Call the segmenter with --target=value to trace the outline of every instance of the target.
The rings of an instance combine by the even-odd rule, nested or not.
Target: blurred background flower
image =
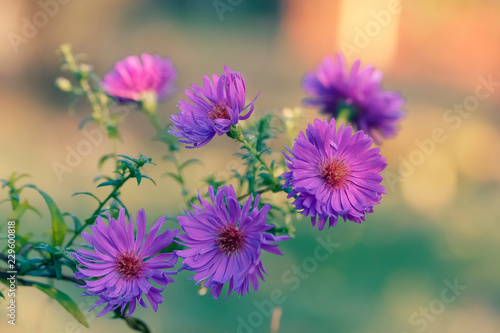
[[[258,293],[224,301],[198,295],[198,288],[190,283],[178,283],[170,289],[157,314],[137,308],[136,315],[147,320],[153,330],[221,332],[270,332],[272,311],[268,302],[278,289],[282,311],[279,332],[416,332],[420,326],[410,324],[409,317],[440,296],[444,280],[457,279],[469,287],[426,327],[425,332],[445,333],[470,332],[466,322],[479,332],[498,332],[500,307],[499,245],[500,241],[499,143],[500,131],[500,29],[500,3],[493,1],[412,0],[305,1],[301,0],[209,1],[186,0],[43,1],[3,1],[0,7],[0,95],[3,102],[0,137],[0,176],[5,177],[14,171],[30,173],[38,185],[51,194],[61,208],[84,216],[93,206],[93,201],[71,196],[76,191],[94,190],[93,180],[99,157],[110,151],[111,145],[104,139],[71,166],[71,173],[64,174],[60,183],[52,164],[74,162],[78,145],[89,138],[77,128],[81,119],[89,115],[92,108],[85,101],[68,110],[72,100],[52,83],[60,74],[60,60],[55,50],[63,43],[70,43],[102,77],[118,61],[131,54],[151,53],[171,58],[178,71],[178,93],[157,108],[164,123],[174,114],[183,90],[206,73],[219,73],[224,64],[245,74],[248,91],[261,91],[254,114],[297,107],[306,96],[299,85],[303,76],[327,54],[344,52],[350,66],[355,57],[384,71],[384,89],[403,93],[407,114],[396,139],[385,141],[381,151],[388,163],[383,184],[388,192],[364,224],[344,223],[320,233],[306,219],[296,222],[296,238],[279,245],[285,257],[262,256],[269,274]],[[167,214],[179,213],[181,201],[176,182],[161,176],[170,165],[162,163],[163,145],[150,140],[153,134],[145,116],[126,107],[118,152],[134,156],[140,151],[159,163],[147,169],[159,186],[126,184],[122,199],[132,212],[144,207],[153,220]],[[86,330],[37,290],[20,287],[18,329],[31,332],[62,332],[70,329],[85,332],[124,332],[125,324],[106,317],[89,321],[91,328]],[[182,151],[186,159],[196,157],[203,161],[203,166],[193,166],[186,188],[201,187],[201,180],[211,173],[222,178],[240,163],[233,155],[238,145],[224,137],[216,137],[211,145],[195,151]],[[50,228],[49,214],[35,195],[29,202],[42,209],[43,219],[33,214],[18,229],[44,237]],[[340,244],[324,261],[311,261],[319,244],[316,238]],[[312,109],[302,115],[300,131],[317,115]],[[69,283],[60,287],[76,298],[80,291]],[[9,209],[0,204],[0,220],[5,220]],[[81,301],[81,309],[88,309],[92,304]],[[0,329],[5,330],[7,321],[0,321]],[[177,281],[190,276],[181,272]],[[309,269],[296,274],[295,267]],[[166,227],[177,227],[172,220]]]

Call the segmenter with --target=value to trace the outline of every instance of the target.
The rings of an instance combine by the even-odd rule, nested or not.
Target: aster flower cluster
[[[198,193],[199,206],[191,203],[192,210],[177,218],[181,230],[167,230],[159,234],[166,217],[160,218],[146,235],[146,220],[144,209],[136,213],[137,230],[135,234],[133,220],[126,221],[124,209],[120,210],[117,221],[108,215],[108,227],[99,216],[91,227],[92,235],[83,232],[82,237],[93,247],[94,251],[80,249],[73,254],[80,266],[74,278],[85,280],[85,295],[99,297],[94,306],[105,305],[99,316],[118,308],[123,313],[128,307],[128,314],[133,313],[138,303],[145,308],[144,295],[155,311],[164,300],[160,293],[174,280],[170,277],[178,272],[174,268],[178,257],[183,258],[181,270],[194,272],[192,279],[210,290],[210,294],[217,300],[227,284],[227,296],[234,292],[240,296],[250,292],[250,288],[257,290],[266,273],[261,256],[263,251],[282,255],[277,243],[290,239],[289,235],[278,236],[274,224],[268,224],[270,204],[261,205],[259,193],[285,191],[297,211],[311,219],[312,225],[321,230],[326,226],[335,226],[339,218],[359,223],[379,204],[384,193],[381,173],[388,164],[378,148],[372,148],[373,143],[395,135],[402,116],[403,99],[396,93],[380,89],[381,73],[370,67],[361,70],[359,59],[348,72],[342,56],[338,55],[335,59],[326,57],[315,71],[305,74],[302,87],[310,96],[304,104],[317,106],[332,117],[329,121],[317,119],[295,138],[292,148],[286,147],[283,164],[289,169],[279,177],[274,175],[274,162],[269,166],[262,157],[267,147],[254,146],[251,138],[246,138],[238,123],[252,116],[256,97],[246,104],[246,85],[243,75],[224,66],[223,75],[203,76],[203,87],[194,84],[185,93],[188,101],[181,100],[178,106],[180,113],[171,116],[172,123],[168,131],[188,148],[199,148],[209,143],[216,136],[225,134],[241,143],[259,166],[254,170],[268,180],[268,188],[252,189],[244,196],[238,198],[233,186],[209,186],[207,197]],[[153,95],[154,102],[163,100],[172,94],[176,72],[170,60],[142,53],[141,59],[131,56],[116,64],[115,69],[106,76],[101,84],[105,92],[119,101],[136,101],[144,103]],[[349,110],[347,119],[357,129],[335,121],[345,110]],[[183,248],[173,252],[161,253],[173,243]],[[240,179],[247,181],[249,173]],[[264,140],[272,137],[261,135]]]
[[[355,61],[350,71],[348,70],[343,56],[339,53],[335,58],[325,57],[315,70],[306,74],[303,80],[303,88],[310,96],[303,101],[307,106],[317,106],[321,108],[322,112],[336,118],[348,109],[347,116],[348,120],[355,125],[357,129],[363,130],[367,134],[377,143],[381,143],[383,138],[393,138],[398,132],[399,122],[404,116],[401,110],[404,102],[401,96],[395,92],[381,90],[382,73],[371,66],[362,69],[360,60]]]

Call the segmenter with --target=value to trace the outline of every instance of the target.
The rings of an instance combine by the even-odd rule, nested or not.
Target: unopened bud
[[[55,83],[58,88],[63,91],[70,92],[68,91],[72,91],[72,86],[71,82],[67,79],[62,77],[60,77],[56,79]]]

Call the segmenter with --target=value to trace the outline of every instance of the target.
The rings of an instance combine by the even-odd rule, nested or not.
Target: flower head
[[[293,203],[297,209],[301,209],[304,216],[310,216],[313,226],[318,222],[318,227],[321,231],[328,219],[330,226],[334,226],[339,216],[358,223],[365,220],[365,214],[373,212],[373,206],[378,204],[386,189],[381,185],[382,177],[380,173],[386,166],[386,161],[379,152],[380,148],[371,148],[372,141],[362,130],[354,133],[352,127],[344,127],[343,123],[337,131],[335,119],[329,122],[315,119],[314,125],[309,125],[305,135],[302,131],[295,141],[292,150],[287,147],[289,154],[284,153],[287,165],[290,170],[281,176],[286,180],[283,188],[292,187],[289,198],[297,196]]]
[[[174,127],[171,127],[169,133],[179,137],[179,142],[186,144],[186,148],[191,148],[200,147],[208,143],[216,134],[221,135],[229,132],[231,126],[236,125],[239,120],[247,119],[253,111],[255,98],[249,104],[245,106],[245,96],[246,90],[245,81],[243,75],[235,71],[230,70],[226,65],[224,74],[220,77],[213,73],[213,83],[207,75],[203,79],[204,87],[202,88],[196,85],[191,85],[192,91],[186,90],[185,92],[190,102],[182,100],[178,102],[181,104],[177,107],[182,111],[171,117]],[[248,108],[248,112],[244,115],[241,114]]]
[[[175,265],[178,257],[173,253],[157,253],[170,245],[179,230],[167,230],[157,235],[165,220],[165,217],[160,218],[153,226],[146,236],[146,218],[144,210],[137,211],[137,233],[135,237],[132,217],[127,224],[124,209],[120,209],[118,220],[108,217],[109,225],[107,227],[99,216],[96,220],[95,225],[91,226],[93,236],[83,231],[81,236],[93,247],[94,251],[80,249],[73,253],[74,258],[84,267],[77,267],[78,272],[73,275],[77,279],[85,279],[85,296],[100,296],[92,309],[103,304],[107,304],[98,316],[102,315],[117,308],[121,308],[122,315],[127,304],[129,305],[128,315],[132,314],[135,310],[137,302],[143,307],[148,307],[141,296],[145,294],[155,312],[164,299],[160,294],[164,289],[153,286],[152,281],[164,287],[175,281],[168,275],[176,274],[176,271],[166,271]]]
[[[382,73],[371,66],[361,69],[360,59],[355,61],[349,72],[342,55],[338,54],[336,58],[325,57],[320,65],[313,71],[306,74],[302,84],[304,91],[310,95],[303,103],[310,106],[320,106],[323,113],[328,114],[334,118],[338,117],[341,111],[349,109],[348,120],[354,124],[356,128],[364,131],[377,143],[381,142],[382,138],[390,138],[395,136],[399,128],[399,122],[404,116],[401,110],[404,101],[398,93],[390,91],[384,91],[381,87]]]
[[[153,55],[142,53],[140,60],[138,56],[129,56],[115,64],[114,70],[105,75],[104,79],[101,83],[102,87],[107,94],[122,100],[142,101],[146,99],[153,98],[157,101],[163,101],[172,95],[175,90],[174,83],[177,75],[176,70],[169,58],[163,58],[158,55]]]
[[[289,236],[274,236],[266,231],[274,227],[266,224],[266,217],[271,205],[266,205],[260,210],[258,209],[259,195],[257,195],[254,201],[251,195],[242,208],[239,204],[233,187],[222,186],[215,196],[213,188],[209,186],[209,193],[212,203],[208,202],[198,195],[202,208],[192,205],[195,212],[186,212],[188,216],[179,216],[179,224],[186,235],[180,234],[179,238],[189,249],[175,251],[179,256],[185,258],[183,262],[183,269],[196,272],[193,279],[200,283],[205,280],[204,287],[211,288],[210,293],[214,298],[218,298],[224,285],[229,282],[228,296],[233,291],[237,292],[240,296],[249,291],[250,282],[256,291],[259,285],[259,277],[263,282],[264,278],[263,273],[267,274],[261,261],[261,250],[283,255],[275,242],[289,239]]]

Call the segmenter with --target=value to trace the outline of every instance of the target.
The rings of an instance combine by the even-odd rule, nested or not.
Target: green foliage
[[[85,195],[89,196],[93,198],[100,204],[101,202],[98,197],[93,194],[89,192],[77,192],[72,195],[74,196],[81,195]],[[97,181],[95,178],[94,181]]]
[[[24,187],[35,189],[43,198],[48,206],[51,217],[52,223],[52,242],[53,246],[61,246],[64,240],[67,228],[66,229],[66,224],[62,215],[59,209],[53,200],[48,194],[41,190],[33,184],[29,184]]]
[[[75,227],[73,236],[65,247],[70,247],[76,239],[86,227],[94,223],[95,219],[107,212],[115,217],[122,206],[125,210],[128,217],[129,215],[127,208],[120,198],[120,189],[129,179],[135,179],[139,186],[143,178],[149,180],[156,185],[155,181],[151,178],[143,173],[144,166],[152,164],[156,165],[152,162],[150,157],[141,154],[136,158],[124,155],[113,155],[109,154],[99,160],[101,166],[103,161],[115,157],[116,164],[113,175],[101,175],[96,177],[94,181],[101,182],[96,187],[111,187],[112,189],[110,193],[105,199],[101,200],[95,195],[89,192],[77,192],[72,195],[83,195],[91,197],[98,202],[98,207],[90,217],[86,219],[84,225],[75,217],[70,215],[74,221]],[[109,207],[104,206],[110,202]],[[80,227],[75,226],[80,225]]]
[[[47,205],[51,218],[51,232],[52,240],[49,244],[35,239],[31,233],[16,234],[16,267],[20,285],[35,287],[58,302],[83,325],[88,327],[85,318],[72,299],[66,294],[47,284],[25,279],[30,277],[45,278],[53,280],[69,281],[79,284],[84,283],[64,273],[68,269],[75,273],[77,263],[70,254],[78,247],[92,248],[87,244],[76,243],[81,237],[81,233],[94,223],[96,218],[109,213],[112,217],[116,217],[120,208],[124,208],[128,217],[129,213],[121,197],[121,189],[130,180],[135,180],[139,186],[145,178],[156,185],[155,181],[144,173],[144,168],[153,163],[150,157],[139,154],[137,158],[118,154],[114,151],[101,157],[97,162],[98,168],[114,163],[114,168],[112,174],[98,174],[94,179],[98,188],[103,188],[109,191],[106,197],[101,198],[89,191],[80,191],[73,194],[75,198],[89,197],[97,203],[95,210],[84,218],[69,212],[62,212],[51,197],[44,191],[32,184],[18,185],[19,180],[30,175],[13,173],[6,179],[0,179],[3,188],[8,189],[8,197],[0,202],[0,204],[10,202],[11,208],[8,218],[18,224],[28,210],[40,216],[42,214],[21,195],[26,187],[33,189],[41,195]],[[283,130],[282,126],[275,126],[277,119],[279,124],[285,124],[287,134],[290,120],[268,114],[232,127],[227,135],[241,144],[239,153],[234,154],[242,159],[244,171],[231,170],[232,177],[225,179],[218,179],[212,174],[202,180],[209,186],[213,186],[214,190],[233,181],[237,183],[238,200],[242,203],[251,195],[262,194],[259,206],[270,203],[271,209],[268,215],[268,223],[276,226],[268,232],[276,235],[287,234],[293,235],[294,230],[293,223],[294,209],[284,200],[280,205],[266,197],[266,193],[289,192],[289,189],[282,190],[283,180],[277,175],[284,167],[283,159],[267,161],[271,155],[270,141],[276,137],[276,133]],[[77,61],[78,57],[74,56],[69,45],[62,45],[60,49],[63,59],[62,69],[71,73],[71,79],[57,78],[56,85],[63,91],[72,94],[75,100],[87,99],[92,107],[92,113],[81,120],[78,128],[82,129],[91,122],[96,123],[112,139],[119,138],[119,126],[121,118],[111,111],[116,104],[115,100],[105,94],[99,84],[100,79],[92,70],[91,66]],[[162,142],[166,147],[165,158],[169,167],[162,175],[172,179],[180,186],[182,197],[189,210],[190,203],[197,204],[198,197],[187,189],[185,173],[189,168],[202,163],[197,159],[180,160],[178,154],[180,149],[177,138],[167,133],[170,124],[161,124],[156,111],[157,103],[153,93],[147,98],[135,104],[148,118],[156,133],[153,139]],[[115,311],[116,317],[124,320],[130,328],[143,332],[150,332],[145,322],[133,317],[122,317],[119,311]],[[175,242],[161,252],[165,253],[185,248],[181,245]],[[7,283],[4,278],[6,271],[0,269],[0,282]],[[168,219],[177,221],[177,215],[168,215]],[[208,197],[208,193],[199,193],[204,197]]]
[[[68,295],[61,291],[56,289],[49,285],[37,282],[33,282],[33,286],[43,292],[51,298],[57,301],[69,313],[84,326],[88,328],[88,324],[85,317],[77,305]]]
[[[94,122],[104,131],[105,131],[110,139],[118,139],[120,136],[118,130],[118,125],[121,119],[119,115],[111,112],[112,99],[106,95],[100,86],[100,79],[92,70],[92,66],[76,61],[80,56],[74,56],[70,45],[64,43],[59,50],[63,61],[62,70],[70,72],[76,82],[73,85],[70,80],[63,78],[56,79],[56,85],[63,91],[71,93],[77,97],[76,102],[82,97],[86,97],[92,106],[93,111],[91,116],[84,118],[79,125],[80,129],[84,128],[88,123]]]
[[[276,137],[272,125],[273,116],[268,114],[254,121],[250,121],[248,126],[244,129],[240,128],[239,125],[233,127],[229,136],[240,142],[243,152],[234,155],[241,157],[246,167],[245,173],[241,174],[235,170],[232,171],[234,176],[238,181],[241,188],[246,182],[247,186],[248,194],[260,193],[269,191],[276,192],[281,191],[281,184],[279,179],[275,175],[275,166],[276,164],[274,160],[268,165],[265,161],[262,155],[270,154],[271,150],[268,145],[268,141]]]
[[[17,187],[16,185],[18,181],[23,178],[30,177],[28,174],[22,174],[18,175],[15,171],[6,179],[0,179],[0,182],[2,182],[2,188],[8,188],[8,194],[9,198],[1,201],[0,203],[9,202],[11,203],[12,210],[8,217],[8,221],[14,221],[19,222],[21,218],[28,209],[40,216],[40,213],[35,207],[31,206],[27,200],[20,202],[20,195],[23,189],[30,186],[24,185]]]

